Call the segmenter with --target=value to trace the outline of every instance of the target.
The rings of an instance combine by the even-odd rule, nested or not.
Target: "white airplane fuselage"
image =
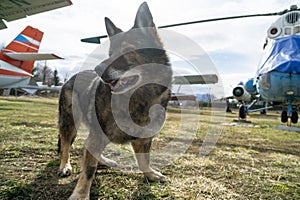
[[[4,88],[6,89],[11,88],[20,87],[28,85],[29,81],[32,76],[31,74],[13,65],[2,60],[0,60],[0,69],[2,73],[0,75],[0,88]]]

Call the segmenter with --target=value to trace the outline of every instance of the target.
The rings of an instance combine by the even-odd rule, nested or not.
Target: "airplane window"
[[[296,26],[294,29],[294,34],[296,34],[300,33],[300,26]]]
[[[291,31],[292,33],[291,29],[292,28],[285,28],[285,35],[291,35]]]

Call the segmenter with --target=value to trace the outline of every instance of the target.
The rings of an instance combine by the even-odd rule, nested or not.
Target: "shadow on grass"
[[[30,103],[38,104],[47,105],[56,105],[56,102],[39,101],[38,101],[37,102],[35,98],[29,99],[31,98],[4,98],[6,97],[0,99],[3,101],[12,102],[25,103],[23,102]],[[39,99],[43,100],[43,98],[38,98],[36,99],[40,100]],[[44,98],[44,99],[48,99],[46,98]]]
[[[203,145],[203,139],[194,139],[190,148],[191,150],[194,147],[200,148],[201,147],[203,148],[207,146],[212,147],[223,147],[238,148],[242,148],[249,149],[262,153],[266,153],[270,152],[284,154],[289,155],[293,155],[298,156],[300,153],[300,149],[293,146],[293,144],[286,143],[284,144],[280,143],[280,141],[275,141],[277,142],[267,144],[263,143],[258,145],[259,144],[248,144],[246,140],[244,144],[240,142],[232,143],[235,141],[225,142],[221,140],[218,140],[214,143],[207,142]],[[176,138],[177,141],[180,145],[180,143],[185,144],[189,144],[190,140],[185,139],[181,138]],[[165,138],[166,141],[170,141],[174,138],[166,137]],[[198,148],[196,153],[200,153]]]
[[[47,128],[51,127],[55,128],[57,126],[54,124],[41,123],[37,122],[11,122],[10,125],[15,126],[19,126],[34,127],[40,127]]]
[[[128,173],[116,170],[101,167],[97,169],[96,177],[92,183],[90,198],[91,200],[102,199],[125,199],[142,200],[147,199],[151,200],[160,199],[164,196],[158,193],[155,188],[164,187],[164,184],[147,182],[142,174]],[[23,200],[29,200],[33,199],[38,200],[57,200],[68,199],[74,189],[77,182],[78,174],[73,174],[69,177],[64,178],[60,178],[57,174],[59,162],[59,158],[48,162],[45,168],[42,170],[35,176],[34,181],[28,184],[21,184],[19,180],[14,181],[10,180],[1,180],[0,185],[5,184],[10,187],[10,190],[2,191],[0,195],[0,199],[6,200],[10,199]],[[102,185],[102,180],[106,180],[104,182]],[[155,191],[153,192],[153,187]]]
[[[143,175],[142,173],[126,172],[105,167],[98,167],[97,173],[92,185],[91,189],[90,200],[103,199],[119,199],[146,200],[165,199],[161,197],[165,196],[160,193],[160,189],[164,188],[166,183],[149,182]]]
[[[234,148],[242,148],[249,149],[262,153],[268,153],[272,152],[273,153],[277,153],[289,155],[299,156],[300,152],[300,151],[295,148],[295,149],[290,147],[290,149],[287,149],[287,147],[284,149],[278,146],[268,146],[262,147],[251,145],[242,144],[224,143],[219,143],[216,145],[221,147],[224,146]]]
[[[5,183],[3,178],[0,184],[5,184],[9,189],[1,191],[0,199],[12,199],[16,200],[20,199],[25,200],[33,199],[38,200],[46,200],[44,199],[50,200],[67,199],[71,193],[74,185],[75,187],[75,183],[68,184],[64,185],[65,184],[59,184],[59,178],[57,174],[58,165],[57,167],[58,160],[51,160],[46,166],[46,167],[37,174],[32,182],[27,184],[21,184],[20,181],[21,177],[17,180],[13,181],[12,179],[6,181]]]
[[[0,110],[7,111],[11,111],[16,109],[13,108],[5,108],[1,107],[1,104],[0,106]]]
[[[137,189],[133,192],[132,199],[135,200],[140,200],[149,199],[150,200],[155,199],[159,199],[153,193],[151,189],[151,184],[156,184],[154,183],[148,183],[146,179],[145,179],[138,182]]]
[[[72,192],[74,185],[75,187],[75,183],[76,182],[68,180],[71,182],[67,184],[64,184],[60,182],[61,178],[57,175],[59,163],[59,159],[56,159],[51,161],[46,165],[45,169],[41,170],[40,172],[35,178],[34,182],[30,185],[33,191],[32,192],[33,198],[31,199],[49,199],[53,200],[64,199],[68,199],[69,196]]]

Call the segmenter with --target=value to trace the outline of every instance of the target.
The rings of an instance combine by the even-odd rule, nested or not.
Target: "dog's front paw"
[[[148,181],[153,182],[165,182],[166,177],[159,172],[154,170],[150,171],[152,172],[144,172],[144,174]]]
[[[66,177],[71,175],[72,171],[72,169],[71,165],[66,165],[65,167],[59,170],[58,175],[58,176],[62,177]]]
[[[76,194],[73,193],[69,198],[68,200],[89,200],[90,199],[89,196],[85,197],[81,197],[80,195]]]

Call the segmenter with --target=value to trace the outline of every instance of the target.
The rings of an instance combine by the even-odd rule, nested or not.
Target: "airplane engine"
[[[252,78],[250,79],[246,82],[244,87],[247,92],[250,93],[251,96],[257,95],[258,93],[256,85],[254,83],[254,79]]]
[[[251,101],[252,98],[250,93],[248,92],[247,91],[244,87],[245,86],[240,85],[236,86],[233,90],[233,95],[237,100],[242,101]]]

